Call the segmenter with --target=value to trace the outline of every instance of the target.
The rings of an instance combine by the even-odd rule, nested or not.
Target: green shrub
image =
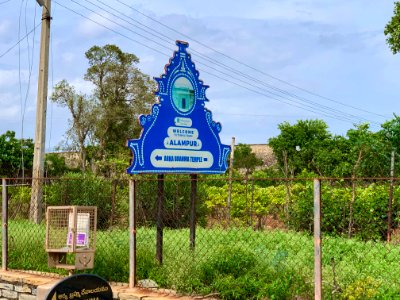
[[[245,273],[249,272],[256,264],[256,259],[255,255],[251,252],[238,247],[234,247],[230,248],[225,248],[221,249],[214,254],[208,261],[203,263],[200,267],[200,279],[204,284],[209,284],[216,279],[219,275],[230,276],[236,278],[240,276]]]
[[[106,228],[111,224],[109,224],[111,205],[111,183],[104,179],[90,174],[72,173],[68,173],[53,183],[45,186],[45,200],[47,205],[74,205],[97,206],[98,229]]]

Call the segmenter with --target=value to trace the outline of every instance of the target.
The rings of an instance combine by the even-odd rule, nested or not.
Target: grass
[[[163,265],[159,265],[155,258],[155,239],[156,233],[154,228],[139,228],[137,235],[137,267],[138,279],[153,278],[160,286],[176,289],[184,293],[209,294],[216,293],[223,299],[296,299],[313,299],[313,238],[303,233],[285,232],[276,230],[260,232],[242,228],[220,229],[197,228],[195,251],[189,248],[189,229],[164,229]],[[387,299],[400,294],[400,280],[398,274],[400,246],[378,242],[364,242],[346,238],[323,237],[323,287],[325,299]],[[32,224],[26,221],[9,221],[9,268],[54,272],[66,274],[63,270],[48,269],[44,244],[45,240],[45,226]],[[128,282],[129,266],[129,247],[127,229],[97,232],[97,247],[95,257],[95,269],[90,271],[112,281]]]

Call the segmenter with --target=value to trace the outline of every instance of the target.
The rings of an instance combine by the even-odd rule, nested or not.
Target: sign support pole
[[[156,258],[161,265],[163,262],[163,226],[164,228],[163,219],[163,207],[165,195],[164,190],[164,174],[158,174],[158,185],[157,214],[157,218],[156,225],[157,229],[156,236]]]
[[[195,249],[196,227],[196,210],[197,190],[197,174],[191,174],[191,192],[190,196],[191,200],[190,223],[190,249],[193,250]]]
[[[129,288],[135,287],[136,279],[136,180],[132,179],[129,182]]]

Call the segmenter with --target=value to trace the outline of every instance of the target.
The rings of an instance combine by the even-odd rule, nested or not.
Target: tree
[[[72,148],[78,148],[80,155],[81,169],[85,172],[86,160],[86,142],[89,134],[93,133],[95,121],[96,109],[96,105],[94,99],[86,95],[77,93],[74,88],[65,80],[63,80],[54,86],[54,91],[50,99],[61,106],[68,108],[72,116],[72,121],[69,122],[71,126],[67,133],[67,138],[72,141]]]
[[[388,222],[387,239],[388,243],[391,239],[392,229],[393,209],[392,210],[393,204],[394,180],[395,172],[395,160],[396,154],[400,145],[400,117],[394,114],[394,119],[388,121],[381,125],[382,129],[381,134],[388,143],[391,151],[390,176],[390,185],[388,207]]]
[[[69,170],[65,162],[65,157],[62,156],[56,153],[47,153],[45,159],[45,173],[46,177],[58,177],[63,175]]]
[[[317,164],[318,160],[318,152],[322,149],[326,149],[332,138],[331,134],[327,130],[328,126],[323,120],[299,120],[296,124],[292,125],[288,122],[284,122],[278,125],[280,132],[278,136],[270,139],[269,144],[272,148],[280,166],[286,177],[290,174],[295,175],[299,173],[303,170],[307,170],[312,171],[321,175],[320,166]]]
[[[262,160],[256,157],[255,153],[254,153],[249,145],[245,144],[239,144],[239,145],[235,147],[234,156],[234,168],[239,169],[245,169],[246,175],[250,174],[251,172],[255,170],[256,167],[262,165]]]
[[[84,79],[95,85],[92,96],[76,92],[75,88],[64,80],[58,83],[52,96],[52,100],[62,106],[68,108],[72,116],[71,127],[67,133],[67,148],[78,149],[81,155],[82,169],[84,169],[87,158],[96,163],[96,170],[106,176],[116,172],[116,161],[126,161],[129,152],[125,145],[127,139],[139,136],[141,129],[138,120],[139,115],[149,113],[151,106],[155,101],[154,93],[155,87],[155,82],[137,68],[138,58],[133,54],[124,52],[115,45],[106,45],[102,47],[93,45],[85,54],[89,65]]]
[[[384,33],[387,37],[386,41],[394,55],[400,51],[400,2],[395,2],[394,5],[394,14],[392,18],[385,27]]]
[[[15,136],[15,132],[11,131],[7,131],[5,134],[0,135],[0,176],[12,177],[16,177],[21,174],[19,173],[32,172],[33,154],[34,145],[32,139],[17,139]]]
[[[353,207],[356,197],[356,179],[359,177],[372,177],[381,175],[385,168],[382,163],[384,151],[384,145],[379,135],[370,131],[368,122],[354,126],[356,127],[347,131],[348,142],[349,146],[349,151],[347,154],[347,168],[344,168],[344,171],[351,176],[352,190],[352,197],[349,206],[349,215],[348,236],[351,237],[353,233],[353,227],[354,223],[353,214]]]
[[[93,83],[95,87],[94,93],[98,103],[98,108],[97,119],[94,130],[94,136],[98,143],[101,157],[117,152],[124,147],[127,139],[138,135],[141,129],[138,123],[133,121],[141,114],[148,113],[151,106],[155,99],[153,93],[155,89],[155,83],[146,75],[141,72],[135,65],[140,61],[134,54],[124,52],[118,47],[114,45],[106,45],[102,47],[96,46],[91,47],[85,54],[89,63],[89,67],[85,75],[85,79]]]

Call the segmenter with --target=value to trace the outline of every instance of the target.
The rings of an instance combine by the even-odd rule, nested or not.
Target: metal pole
[[[35,141],[34,149],[32,191],[30,207],[30,220],[36,223],[40,223],[41,219],[41,208],[43,192],[42,189],[42,179],[44,175],[45,139],[46,131],[46,116],[47,104],[48,82],[49,49],[51,10],[51,0],[44,0],[42,12],[41,44],[40,49],[40,61],[39,65],[38,88],[37,101],[36,118]]]
[[[195,246],[196,226],[196,209],[197,189],[197,174],[191,174],[191,197],[190,195],[191,201],[190,222],[190,250],[194,250]]]
[[[230,220],[231,203],[232,187],[232,179],[233,167],[234,157],[235,141],[235,137],[232,137],[231,148],[230,157],[229,176],[228,196],[227,205],[227,213],[228,223]]]
[[[158,193],[157,214],[157,218],[156,225],[157,229],[156,236],[156,258],[161,265],[163,262],[163,214],[164,192],[164,174],[159,174],[158,177]]]
[[[135,287],[136,279],[136,180],[132,179],[129,182],[129,288]]]
[[[321,237],[321,187],[319,179],[314,179],[314,273],[315,297],[314,299],[318,300],[322,299],[322,268]]]
[[[387,238],[387,242],[390,242],[391,238],[392,230],[392,224],[393,204],[393,199],[394,179],[394,172],[395,156],[395,152],[396,151],[392,150],[391,154],[391,158],[390,177],[390,184],[389,193],[388,212],[388,219]]]
[[[7,181],[4,177],[2,180],[2,222],[3,226],[2,231],[2,270],[5,271],[7,270],[8,260],[8,207],[7,186]]]

